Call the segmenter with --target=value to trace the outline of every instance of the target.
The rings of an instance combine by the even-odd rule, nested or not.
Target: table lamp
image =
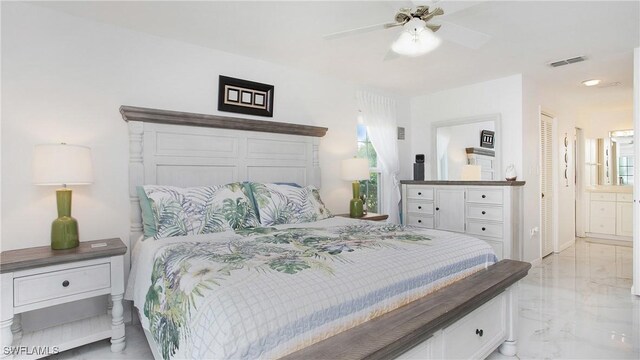
[[[352,185],[353,197],[350,201],[350,217],[355,218],[363,216],[363,203],[360,197],[360,180],[366,180],[370,178],[368,159],[352,158],[341,161],[341,172],[343,180],[353,181]]]
[[[72,191],[66,185],[83,185],[92,183],[93,179],[92,172],[91,151],[89,147],[74,145],[63,144],[37,145],[34,150],[33,173],[33,182],[37,185],[62,185],[56,192],[58,218],[53,221],[51,231],[51,249],[69,249],[79,246],[78,223],[71,215]]]
[[[481,166],[479,165],[463,165],[463,167],[461,173],[461,180],[466,181],[477,181],[481,180]]]

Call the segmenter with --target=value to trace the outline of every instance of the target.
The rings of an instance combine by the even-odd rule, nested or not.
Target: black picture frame
[[[494,141],[495,133],[494,131],[486,130],[482,130],[481,132],[480,143],[480,147],[485,148],[494,148]]]
[[[228,112],[245,114],[269,117],[273,117],[274,85],[265,84],[221,75],[219,77],[218,106],[218,110]]]

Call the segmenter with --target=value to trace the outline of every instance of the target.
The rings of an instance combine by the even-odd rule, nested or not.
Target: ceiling
[[[396,28],[365,33],[327,41],[322,36],[339,31],[392,21],[398,8],[424,3],[419,1],[370,1],[202,2],[40,2],[36,4],[66,13],[147,33],[324,74],[405,95],[423,94],[519,73],[523,73],[548,91],[607,106],[631,103],[633,71],[633,48],[640,46],[640,1],[615,2],[611,1],[565,1],[543,2],[499,1],[449,2],[465,9],[444,16],[447,21],[490,35],[490,40],[476,51],[445,40],[437,50],[421,57],[384,60],[390,45],[402,29]],[[548,62],[584,54],[589,59],[585,62],[558,68],[547,67]],[[579,83],[590,78],[600,78],[604,83],[621,82],[620,86],[605,88],[586,88]]]

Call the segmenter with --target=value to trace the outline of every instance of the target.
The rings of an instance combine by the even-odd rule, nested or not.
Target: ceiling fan
[[[395,21],[332,33],[324,36],[325,40],[332,40],[378,30],[400,27],[404,28],[399,37],[392,45],[393,52],[389,52],[384,59],[388,60],[398,56],[395,54],[410,56],[418,56],[426,53],[436,48],[440,43],[441,39],[453,42],[472,49],[478,49],[490,39],[489,35],[440,19],[440,16],[445,15],[445,10],[448,15],[476,5],[483,1],[467,2],[448,2],[442,1],[442,3],[416,6],[415,10],[410,7],[399,8],[394,18]],[[438,36],[433,35],[438,31]]]

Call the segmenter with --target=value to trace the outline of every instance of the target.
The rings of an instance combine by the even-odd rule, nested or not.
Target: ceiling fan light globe
[[[392,50],[397,53],[404,56],[415,57],[428,53],[436,48],[440,45],[441,41],[437,36],[435,36],[431,30],[424,28],[417,32],[413,31],[409,27],[409,31],[406,30],[402,32],[396,41],[392,45]]]

